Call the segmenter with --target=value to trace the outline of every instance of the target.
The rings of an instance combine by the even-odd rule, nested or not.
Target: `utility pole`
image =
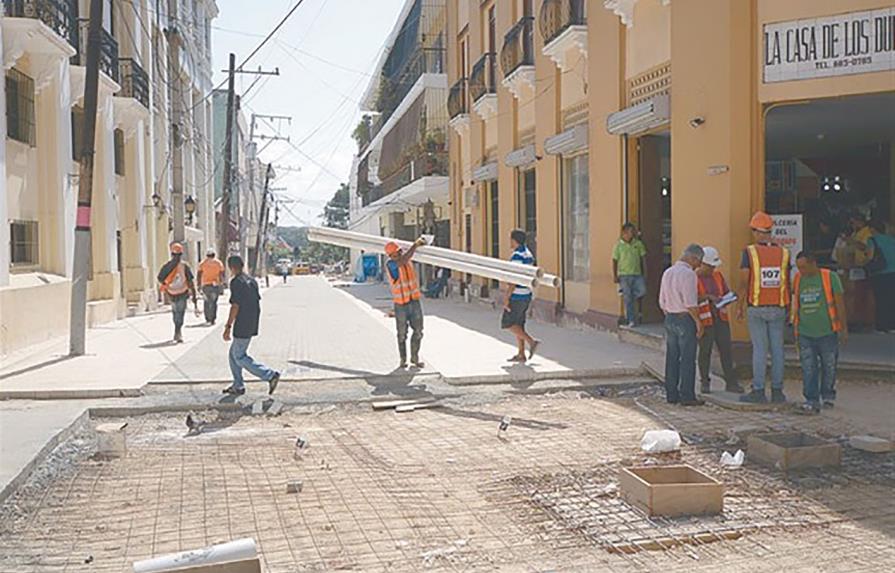
[[[228,86],[225,137],[223,178],[223,185],[221,235],[219,241],[219,255],[224,261],[229,256],[230,210],[230,203],[232,184],[233,122],[234,124],[235,90],[234,86],[235,78],[235,53],[230,53],[229,57]]]
[[[261,207],[259,215],[259,223],[256,238],[255,260],[253,262],[253,270],[256,277],[260,269],[264,268],[263,262],[264,258],[262,250],[267,231],[266,227],[267,209],[267,202],[269,191],[270,182],[274,175],[274,170],[272,164],[267,164]]]
[[[185,238],[183,153],[184,137],[183,106],[184,102],[183,81],[180,71],[180,53],[182,46],[182,37],[177,24],[179,20],[178,8],[180,4],[179,0],[168,0],[169,20],[168,26],[165,31],[169,46],[168,75],[172,115],[171,120],[171,158],[172,184],[171,197],[173,216],[173,242],[184,243]]]
[[[70,356],[84,356],[86,341],[86,320],[87,292],[91,243],[91,214],[99,82],[99,64],[102,39],[103,0],[91,0],[86,59],[86,74],[84,100],[84,124],[82,146],[82,153],[79,163],[79,183],[76,220],[70,319]]]

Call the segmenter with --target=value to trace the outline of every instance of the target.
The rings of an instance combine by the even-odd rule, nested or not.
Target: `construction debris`
[[[645,432],[641,440],[641,448],[644,452],[651,453],[661,453],[675,451],[679,450],[681,446],[681,437],[679,433],[673,430],[651,430]]]
[[[294,480],[287,482],[286,490],[288,494],[300,493],[303,488],[303,482],[300,480]]]
[[[723,452],[720,459],[720,464],[724,467],[731,469],[735,469],[740,467],[743,465],[745,457],[743,450],[737,450],[737,452],[733,455],[726,451]]]
[[[862,435],[858,436],[852,436],[849,440],[849,445],[853,448],[868,452],[877,453],[885,453],[893,451],[895,448],[892,441],[869,435]]]

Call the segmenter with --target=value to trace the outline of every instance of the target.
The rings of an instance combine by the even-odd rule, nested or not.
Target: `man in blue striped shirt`
[[[508,361],[522,363],[534,356],[535,351],[540,342],[529,335],[525,330],[526,317],[532,298],[532,290],[527,287],[508,283],[501,322],[502,329],[508,330],[516,337],[518,352]],[[526,245],[527,237],[525,232],[520,229],[516,229],[511,232],[511,244],[514,251],[509,261],[529,265],[534,265],[534,257]],[[527,342],[529,347],[529,355],[526,359],[525,346]]]

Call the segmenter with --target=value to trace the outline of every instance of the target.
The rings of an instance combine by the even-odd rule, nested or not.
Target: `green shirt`
[[[629,243],[620,238],[613,250],[612,257],[617,263],[617,273],[619,276],[632,275],[642,275],[641,258],[646,255],[646,247],[640,239],[635,238]]]
[[[828,311],[820,273],[814,276],[801,276],[799,290],[799,335],[813,338],[817,338],[833,334],[832,326]],[[843,293],[843,288],[839,276],[831,272],[831,285],[834,295]]]

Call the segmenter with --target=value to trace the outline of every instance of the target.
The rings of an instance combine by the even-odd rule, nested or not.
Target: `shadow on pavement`
[[[479,411],[463,410],[450,406],[444,405],[439,408],[434,408],[430,411],[437,414],[443,414],[463,418],[472,419],[500,424],[504,417],[502,416]],[[511,420],[513,425],[522,427],[528,429],[543,431],[552,430],[561,430],[569,427],[564,424],[549,423],[536,420],[515,417]]]
[[[151,350],[156,349],[175,346],[177,343],[172,340],[167,340],[165,341],[140,345],[141,349]]]
[[[75,356],[67,355],[61,355],[54,358],[16,370],[0,375],[0,380],[11,378],[47,367],[75,358]]]

